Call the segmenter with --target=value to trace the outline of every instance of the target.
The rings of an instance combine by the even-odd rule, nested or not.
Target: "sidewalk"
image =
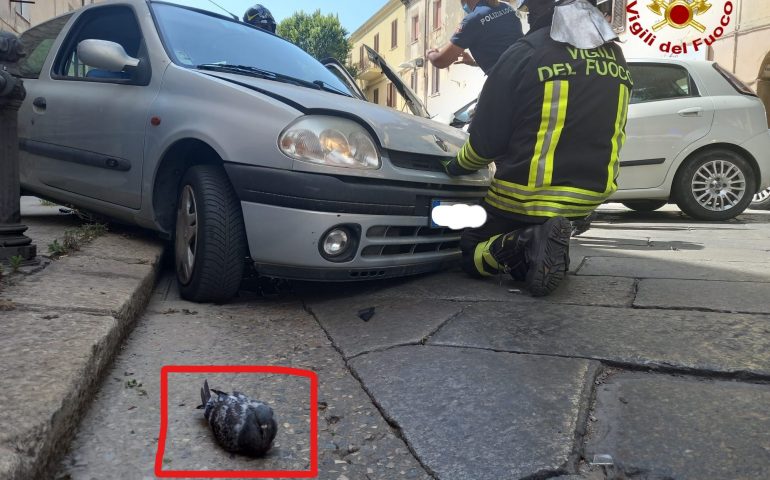
[[[108,232],[84,246],[78,251],[54,260],[43,258],[39,266],[25,267],[13,275],[6,266],[0,290],[0,361],[4,371],[0,384],[0,402],[3,412],[3,428],[0,432],[0,479],[45,478],[49,463],[63,454],[80,418],[80,413],[89,403],[104,369],[109,365],[121,342],[148,301],[158,272],[164,244],[150,237],[126,232]],[[22,199],[23,222],[31,228],[27,233],[37,245],[39,256],[50,256],[48,246],[56,240],[61,246],[66,230],[81,228],[83,223],[76,216],[60,214],[60,207],[43,205],[38,199],[27,197]]]

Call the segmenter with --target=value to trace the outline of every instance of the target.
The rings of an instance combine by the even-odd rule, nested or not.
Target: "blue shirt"
[[[490,7],[486,0],[481,0],[472,12],[466,16],[451,39],[451,43],[461,48],[469,50],[479,66],[487,74],[507,49],[523,36],[521,23],[513,8],[508,3],[501,3],[496,7]]]

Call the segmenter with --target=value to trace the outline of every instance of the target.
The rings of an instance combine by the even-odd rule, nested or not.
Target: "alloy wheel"
[[[737,206],[745,198],[747,187],[746,179],[742,170],[730,161],[724,160],[712,160],[702,165],[696,172],[691,183],[692,194],[701,207],[709,211],[722,212],[729,210]]]
[[[176,234],[175,257],[175,261],[180,282],[186,285],[190,283],[195,265],[198,241],[198,210],[194,190],[190,185],[186,185],[181,193],[177,215]]]

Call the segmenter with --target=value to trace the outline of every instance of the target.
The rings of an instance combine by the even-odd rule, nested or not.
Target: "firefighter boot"
[[[531,238],[525,251],[525,258],[528,269],[526,279],[527,286],[531,294],[536,297],[547,296],[557,289],[565,277],[569,268],[569,247],[571,235],[571,224],[566,218],[558,217],[549,220],[544,224],[533,229]]]

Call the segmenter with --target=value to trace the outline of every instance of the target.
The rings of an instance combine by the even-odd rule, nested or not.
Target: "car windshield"
[[[200,65],[214,65],[250,67],[277,74],[275,78],[268,76],[261,77],[282,81],[289,77],[302,81],[310,87],[319,83],[337,91],[348,92],[347,87],[323,65],[308,54],[291,43],[264,31],[239,22],[175,5],[155,2],[152,6],[169,55],[175,63],[192,69]],[[247,74],[246,70],[242,68],[242,73]]]

